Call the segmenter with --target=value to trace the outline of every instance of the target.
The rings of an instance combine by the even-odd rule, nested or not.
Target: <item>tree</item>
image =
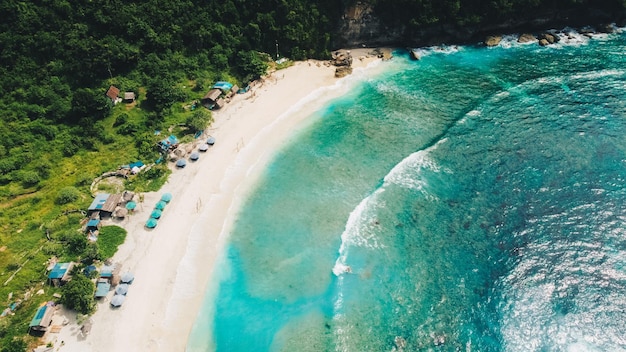
[[[110,113],[112,105],[108,98],[105,95],[103,91],[99,91],[86,88],[80,88],[75,91],[72,100],[72,115],[73,119],[72,122],[78,121],[84,118],[92,118],[96,120],[99,120],[105,117]]]
[[[86,236],[80,233],[76,232],[69,232],[62,237],[66,244],[66,248],[68,249],[70,253],[75,254],[80,254],[84,252],[87,247],[88,243]]]
[[[211,112],[205,109],[201,108],[194,111],[191,116],[188,117],[186,121],[186,125],[195,132],[196,131],[201,131],[205,129],[212,121],[212,117]]]
[[[237,54],[237,60],[238,66],[240,73],[245,79],[245,81],[249,80],[253,80],[258,78],[266,73],[268,67],[268,63],[269,57],[265,54],[259,52],[253,51],[242,51]]]
[[[1,352],[22,352],[27,350],[27,345],[25,341],[21,338],[13,338],[8,344],[3,347],[2,346]]]
[[[168,109],[176,102],[184,99],[184,93],[178,88],[176,88],[174,82],[168,79],[162,79],[158,78],[152,80],[147,87],[147,99],[149,104],[153,107],[156,112],[161,112],[164,110]]]
[[[62,297],[61,301],[69,308],[83,314],[89,314],[93,312],[96,306],[94,298],[95,286],[93,282],[80,272],[76,272],[73,276],[71,280],[62,287]]]

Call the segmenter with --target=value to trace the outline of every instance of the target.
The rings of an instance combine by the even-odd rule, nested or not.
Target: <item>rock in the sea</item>
[[[615,26],[612,24],[602,24],[598,26],[598,31],[601,33],[614,33],[615,31]]]
[[[545,41],[549,44],[553,44],[559,42],[560,38],[556,34],[545,32],[547,33],[543,33],[539,36],[540,42],[540,46],[541,44],[541,40],[545,39]]]
[[[550,45],[550,44],[547,39],[543,38],[539,40],[539,45],[543,46],[547,46]]]
[[[532,34],[528,33],[524,33],[519,36],[517,41],[519,42],[517,43],[525,43],[537,41],[537,38]]]
[[[335,77],[339,78],[344,77],[352,73],[352,67],[348,66],[339,66],[341,67],[337,67],[335,73]]]
[[[489,36],[485,39],[484,43],[486,46],[491,47],[499,45],[502,39],[502,36]]]

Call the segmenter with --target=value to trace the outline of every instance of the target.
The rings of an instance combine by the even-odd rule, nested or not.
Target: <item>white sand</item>
[[[206,289],[240,203],[271,156],[292,134],[294,130],[305,125],[304,120],[323,103],[345,92],[345,79],[334,78],[334,67],[325,66],[323,62],[307,61],[277,72],[246,94],[238,95],[220,111],[214,113],[215,121],[208,132],[216,138],[216,143],[195,162],[188,162],[186,168],[175,170],[160,192],[144,194],[144,202],[138,205],[134,214],[120,224],[128,230],[127,239],[115,256],[114,261],[122,263],[122,273],[130,271],[136,276],[122,307],[113,310],[109,304],[113,291],[98,305],[98,310],[90,319],[94,324],[88,336],[82,336],[74,314],[66,315],[70,322],[59,334],[50,334],[49,340],[56,339],[55,350],[72,351],[184,351],[188,337],[204,298]],[[163,216],[154,230],[145,230],[144,224],[161,195],[166,192],[173,193],[173,199],[163,212]],[[375,58],[359,59],[364,53],[354,54],[354,68],[363,67]]]

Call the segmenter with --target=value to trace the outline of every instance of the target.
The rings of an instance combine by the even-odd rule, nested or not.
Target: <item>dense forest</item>
[[[354,0],[175,0],[167,1],[73,0],[2,0],[0,4],[0,120],[0,283],[0,312],[11,305],[44,281],[43,263],[51,256],[69,260],[100,259],[112,250],[94,249],[75,236],[83,216],[77,212],[91,202],[90,185],[95,176],[134,160],[154,160],[157,156],[154,131],[192,122],[200,115],[185,108],[191,101],[201,98],[214,81],[228,80],[243,86],[263,74],[273,59],[284,56],[292,59],[325,58],[342,42],[340,29],[349,9],[360,3],[368,3],[387,28],[399,30],[405,38],[412,38],[424,28],[502,25],[506,23],[555,18],[562,22],[567,14],[596,13],[598,18],[612,20],[626,8],[626,0],[372,0],[358,2]],[[0,317],[0,351],[18,351],[34,341],[19,337],[26,333],[27,322],[39,302],[22,302],[16,314]],[[134,105],[114,104],[104,95],[110,85],[136,93],[138,100]],[[150,179],[167,177],[167,167],[160,167],[129,186],[145,192],[158,186],[158,182],[149,187]],[[179,128],[173,131],[181,136],[192,131]],[[53,289],[39,299],[50,299]]]

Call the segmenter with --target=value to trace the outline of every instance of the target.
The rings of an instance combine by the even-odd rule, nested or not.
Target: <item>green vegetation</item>
[[[97,243],[98,247],[98,253],[100,258],[105,259],[110,258],[114,255],[118,248],[124,241],[126,237],[127,231],[121,227],[115,226],[106,226],[101,228],[99,234]]]
[[[62,287],[62,303],[67,307],[83,314],[91,314],[95,309],[96,305],[94,296],[95,290],[95,284],[81,272],[75,272],[71,280]]]

